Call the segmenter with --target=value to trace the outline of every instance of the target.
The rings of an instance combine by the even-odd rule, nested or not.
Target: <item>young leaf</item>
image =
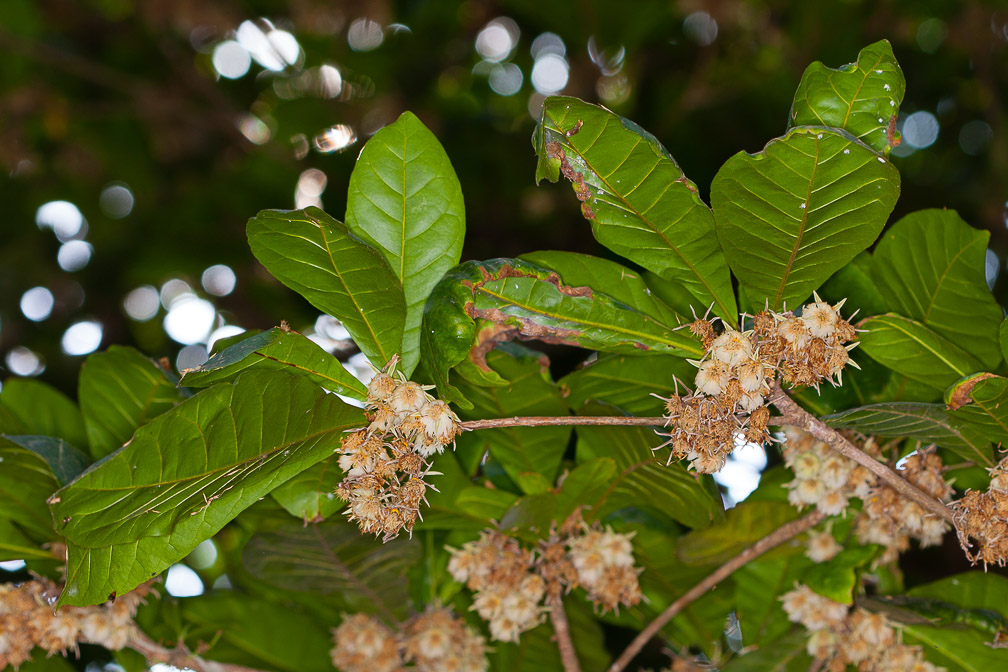
[[[605,109],[570,97],[550,97],[545,101],[534,141],[539,160],[535,180],[558,181],[561,172],[574,183],[575,190],[596,239],[608,248],[668,280],[682,283],[704,308],[713,303],[715,313],[730,324],[737,324],[737,309],[725,258],[714,236],[714,221],[710,210],[700,198],[696,186],[688,180],[666,149],[652,136],[633,123]]]
[[[920,322],[891,313],[866,319],[857,326],[865,331],[859,335],[862,350],[873,359],[896,372],[935,388],[943,388],[962,377],[982,370],[983,366],[975,357]]]
[[[409,600],[406,570],[419,560],[420,547],[403,537],[384,543],[362,535],[356,526],[341,519],[335,518],[324,523],[306,526],[293,520],[277,529],[258,533],[251,538],[243,551],[242,558],[247,570],[257,578],[285,590],[325,597],[332,607],[341,610],[376,614],[388,622],[409,614]]]
[[[76,446],[86,446],[88,441],[82,416],[75,403],[56,389],[38,380],[12,377],[3,382],[3,388],[0,394],[0,408],[8,412],[17,426],[6,427],[2,430],[8,433],[42,435],[62,438]]]
[[[789,119],[789,127],[808,125],[842,128],[878,152],[887,154],[898,141],[895,132],[889,130],[890,120],[896,117],[905,92],[905,79],[887,40],[881,40],[862,49],[856,62],[835,69],[829,68],[817,61],[807,68],[796,92]]]
[[[367,142],[356,162],[348,186],[346,224],[352,233],[380,250],[400,283],[405,295],[405,324],[402,343],[400,371],[409,377],[419,360],[420,328],[426,299],[441,277],[459,261],[465,232],[465,212],[461,187],[449,160],[438,140],[413,113],[405,112],[396,122],[383,128]]]
[[[868,435],[893,438],[904,437],[918,440],[926,444],[935,443],[940,447],[948,449],[967,460],[972,460],[984,465],[992,466],[991,449],[987,439],[983,438],[974,429],[962,426],[947,412],[945,404],[931,404],[907,402],[889,402],[846,410],[823,418],[826,423],[835,428],[853,430]]]
[[[888,229],[878,243],[873,254],[872,276],[891,310],[926,325],[979,359],[986,368],[994,369],[1003,358],[997,334],[1002,320],[1002,310],[988,288],[984,271],[989,232],[972,228],[953,211],[933,209],[915,212],[901,219]]]
[[[186,371],[179,385],[191,387],[203,387],[232,379],[241,372],[252,368],[280,370],[304,376],[331,391],[361,400],[366,397],[366,387],[340,364],[338,360],[309,339],[300,333],[274,328],[250,337],[231,346],[215,355],[197,369]]]
[[[1008,378],[988,373],[983,373],[960,380],[946,391],[945,399],[949,409],[949,413],[961,430],[974,432],[1000,446],[1008,445]]]
[[[827,279],[875,241],[894,206],[900,189],[900,176],[894,165],[845,132],[818,127],[799,127],[768,143],[760,154],[739,153],[729,159],[716,174],[711,187],[711,201],[724,254],[746,292],[750,306],[762,308],[766,299],[772,309],[796,308]]]
[[[54,495],[50,502],[57,529],[68,541],[67,583],[61,602],[81,606],[104,601],[112,591],[123,593],[167,568],[276,486],[332,453],[344,430],[363,424],[361,413],[305,379],[280,372],[252,371],[240,375],[233,384],[219,384],[189,399],[140,428],[128,445],[103,460]]]
[[[176,384],[163,369],[133,348],[112,345],[107,351],[90,355],[82,366],[79,381],[78,392],[92,457],[101,458],[122,446],[133,434],[136,428],[176,405],[184,398]]]
[[[401,348],[406,307],[401,283],[381,254],[371,246],[351,235],[347,227],[318,208],[310,207],[303,210],[291,211],[265,210],[248,221],[247,233],[251,250],[263,266],[280,281],[300,294],[314,306],[342,321],[362,352],[377,366],[383,365]]]

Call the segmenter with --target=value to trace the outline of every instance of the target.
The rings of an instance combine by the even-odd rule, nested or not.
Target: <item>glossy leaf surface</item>
[[[395,122],[383,128],[368,141],[357,160],[348,186],[346,224],[352,233],[381,251],[404,291],[406,308],[400,370],[407,376],[413,371],[419,358],[420,326],[426,299],[441,277],[459,261],[465,230],[465,211],[460,183],[444,150],[437,139],[414,114],[406,112]]]
[[[87,446],[87,436],[82,416],[75,403],[56,389],[40,381],[23,378],[13,377],[3,381],[3,388],[0,392],[0,410],[8,419],[5,426],[0,425],[0,431],[15,434],[27,434],[51,436],[62,438],[76,446],[83,448]]]
[[[751,306],[763,307],[765,299],[773,309],[799,306],[827,279],[875,241],[892,210],[900,191],[899,173],[891,163],[854,138],[841,131],[805,126],[792,129],[785,136],[771,141],[759,154],[739,153],[729,159],[716,174],[710,190],[719,240],[734,274],[739,278]]]
[[[1008,445],[1008,378],[986,373],[975,376],[970,376],[949,388],[946,393],[946,402],[950,408],[949,414],[963,431],[974,432],[1000,446]]]
[[[714,312],[734,325],[737,321],[737,309],[725,258],[714,236],[714,222],[709,208],[701,200],[695,185],[689,181],[666,149],[649,133],[627,120],[603,108],[570,97],[553,97],[546,99],[534,141],[539,158],[535,179],[556,181],[562,173],[574,182],[575,190],[596,239],[606,247],[666,279],[682,283],[696,299],[698,308],[714,304]]]
[[[318,208],[310,207],[303,210],[290,211],[264,210],[248,221],[247,234],[251,251],[268,271],[284,284],[300,294],[318,309],[339,319],[362,350],[376,366],[382,365],[401,348],[406,307],[401,284],[381,253],[352,235],[346,226]]]

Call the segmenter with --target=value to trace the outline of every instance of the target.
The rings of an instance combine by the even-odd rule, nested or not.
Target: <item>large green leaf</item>
[[[682,358],[668,355],[649,355],[633,356],[613,354],[603,354],[559,380],[558,384],[563,392],[568,405],[576,411],[589,400],[601,401],[616,407],[628,414],[646,416],[662,415],[665,411],[663,401],[654,395],[667,397],[676,390],[676,380],[692,387],[696,369]]]
[[[834,70],[817,61],[806,69],[795,96],[789,119],[789,126],[814,125],[835,127],[844,129],[878,152],[887,154],[893,146],[888,128],[891,119],[897,116],[905,91],[905,80],[888,40],[881,40],[860,50],[857,61]]]
[[[338,467],[338,455],[333,455],[311,466],[272,491],[271,496],[290,514],[305,522],[319,522],[347,507],[345,502],[334,494],[338,485],[346,474]]]
[[[976,357],[990,370],[1003,359],[997,334],[1004,314],[988,288],[985,277],[985,258],[990,233],[972,228],[953,211],[932,209],[915,212],[901,219],[888,229],[878,243],[873,254],[872,275],[891,310],[926,325]]]
[[[283,283],[300,294],[314,306],[340,320],[366,356],[376,365],[382,365],[401,349],[406,306],[401,283],[381,253],[351,234],[347,227],[318,208],[310,207],[303,210],[291,211],[265,210],[248,221],[247,234],[251,251],[268,271]]]
[[[459,388],[474,405],[473,409],[459,411],[462,420],[535,415],[563,415],[567,413],[567,406],[561,397],[560,391],[550,378],[548,369],[536,354],[513,356],[498,349],[487,354],[486,363],[509,383],[506,387],[478,387],[459,380]],[[523,473],[530,472],[541,474],[550,482],[554,482],[571,433],[571,427],[516,427],[480,430],[476,437],[513,480],[518,481]]]
[[[434,135],[411,112],[404,112],[395,123],[383,128],[368,141],[358,157],[349,182],[347,198],[346,225],[352,233],[380,250],[403,288],[406,308],[400,370],[408,376],[419,361],[420,329],[426,299],[441,277],[459,261],[465,232],[465,211],[460,183],[444,150]]]
[[[324,597],[331,607],[350,612],[363,612],[376,614],[388,621],[405,617],[409,612],[409,598],[406,571],[419,560],[420,546],[403,537],[385,543],[361,534],[356,525],[337,518],[322,523],[305,525],[292,519],[285,526],[255,534],[249,541],[242,554],[243,563],[253,576],[281,589]]]
[[[818,292],[823,299],[832,303],[846,300],[843,309],[844,315],[852,315],[856,311],[859,319],[887,312],[890,307],[880,292],[877,283],[872,277],[873,256],[870,252],[864,251],[830,277]]]
[[[53,560],[54,556],[49,551],[43,550],[38,542],[31,539],[16,525],[10,520],[0,517],[0,562],[19,560],[37,559],[44,560]],[[0,508],[4,504],[0,502]]]
[[[558,181],[561,171],[573,184],[596,239],[608,248],[664,278],[683,284],[704,308],[713,303],[715,313],[731,324],[737,324],[737,309],[727,265],[714,234],[714,222],[710,209],[703,203],[694,184],[688,180],[666,149],[652,136],[637,125],[605,109],[570,97],[550,97],[545,101],[534,141],[539,160],[535,180]]]
[[[56,437],[32,435],[3,435],[3,438],[34,453],[46,461],[53,475],[60,485],[68,483],[83,471],[92,462],[86,455],[64,440]]]
[[[578,461],[584,461],[600,457],[609,457],[616,463],[617,474],[600,497],[583,503],[592,505],[591,517],[598,519],[624,507],[631,506],[647,511],[654,515],[665,516],[693,528],[703,528],[721,520],[724,515],[722,502],[716,490],[705,486],[706,480],[699,480],[680,463],[674,461],[666,466],[651,450],[663,440],[644,427],[580,426],[576,429],[580,442],[578,448]],[[593,414],[612,410],[598,405],[591,405],[586,410]]]
[[[941,447],[949,449],[965,459],[989,466],[993,465],[991,448],[987,440],[974,430],[960,426],[948,412],[944,404],[932,404],[909,402],[890,402],[850,409],[824,417],[826,423],[838,429],[850,429],[864,434],[890,438],[905,437],[921,441],[926,444],[934,443]]]
[[[932,387],[942,389],[966,375],[981,371],[983,367],[980,361],[954,343],[917,321],[892,313],[866,319],[857,325],[865,332],[859,335],[860,345],[866,354],[889,369]]]
[[[957,382],[947,390],[945,399],[949,409],[949,414],[961,431],[976,433],[1000,446],[1008,446],[1008,378],[987,373],[971,376]]]
[[[460,397],[447,386],[447,371],[468,356],[479,366],[482,353],[497,342],[516,338],[528,338],[604,351],[631,354],[650,352],[691,356],[702,356],[700,344],[684,329],[680,329],[674,312],[658,317],[638,311],[606,294],[605,287],[569,286],[556,273],[527,262],[513,259],[498,259],[484,262],[466,261],[448,274],[434,290],[425,318],[423,336],[425,365],[441,392],[448,390],[453,401]],[[476,318],[495,325],[482,342],[477,337]]]
[[[797,630],[767,645],[750,650],[746,647],[742,652],[720,668],[724,672],[806,672],[814,662],[806,652],[807,632]],[[743,629],[743,644],[747,643],[746,633]]]
[[[202,387],[232,379],[241,372],[252,368],[281,370],[304,376],[331,391],[361,400],[366,397],[366,387],[340,364],[338,360],[309,339],[299,333],[278,328],[274,328],[257,334],[230,346],[212,357],[197,369],[187,371],[183,376],[180,385],[192,387]]]
[[[813,564],[804,554],[794,553],[784,557],[758,558],[746,564],[735,573],[735,592],[736,614],[739,620],[745,646],[760,645],[773,641],[787,633],[793,626],[781,606],[780,595],[792,589],[794,585]]]
[[[66,604],[83,605],[104,601],[113,590],[122,594],[179,560],[247,507],[296,474],[331,454],[345,429],[362,424],[362,414],[304,378],[278,372],[252,371],[241,375],[233,384],[220,384],[198,394],[140,428],[129,444],[92,467],[52,498],[51,507],[58,531],[68,539],[67,585],[61,600]]]
[[[206,641],[214,643],[202,656],[214,661],[292,672],[333,672],[329,651],[332,646],[331,634],[317,618],[289,607],[233,591],[216,591],[180,601],[180,615],[185,625],[186,642],[193,650]]]
[[[52,519],[47,510],[46,500],[59,486],[47,461],[39,454],[20,445],[13,439],[18,437],[1,436],[0,441],[0,518],[11,523],[34,541],[50,540],[56,538],[53,530]]]
[[[762,308],[766,299],[773,309],[798,306],[827,279],[875,241],[894,206],[900,190],[900,175],[893,165],[846,132],[817,127],[792,128],[784,137],[770,141],[760,154],[739,153],[729,159],[716,174],[711,187],[711,200],[717,225],[717,233],[729,264],[741,283],[751,306]]]
[[[928,659],[948,670],[955,670],[963,672],[989,672],[993,670],[1008,669],[1008,649],[991,647],[994,637],[971,628],[965,628],[961,626],[945,627],[917,624],[903,624],[902,630],[907,644],[921,644]]]
[[[112,345],[107,351],[90,355],[82,366],[78,386],[78,394],[87,432],[91,453],[96,458],[101,458],[122,446],[133,434],[136,428],[171,408],[182,400],[183,396],[163,369],[133,348]]]
[[[17,426],[1,427],[0,431],[15,434],[29,434],[59,437],[76,446],[87,446],[87,438],[83,418],[75,403],[53,387],[36,380],[12,377],[4,381],[0,399],[0,408],[8,414]]]
[[[759,539],[799,516],[799,512],[785,502],[765,501],[745,501],[727,511],[724,523],[693,531],[680,538],[676,551],[678,558],[687,565],[713,565],[725,562]],[[798,544],[792,543],[785,546],[793,552]]]

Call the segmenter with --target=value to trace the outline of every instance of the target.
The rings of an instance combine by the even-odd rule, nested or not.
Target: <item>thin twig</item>
[[[779,383],[775,382],[773,388],[774,399],[772,402],[782,415],[783,424],[790,424],[804,429],[820,440],[828,444],[832,449],[869,470],[904,497],[917,503],[928,511],[954,525],[953,512],[942,502],[926,493],[900,476],[890,468],[857,448],[840,433],[803,409],[784,392]]]
[[[187,668],[200,672],[264,672],[258,669],[234,664],[206,660],[182,647],[171,649],[159,645],[137,628],[126,645],[144,656],[149,666],[158,663],[167,663],[180,669]]]
[[[759,540],[725,563],[666,608],[659,616],[640,632],[608,669],[608,672],[621,672],[653,637],[670,621],[689,605],[747,563],[771,549],[810,529],[825,519],[826,515],[817,510],[799,519],[787,523]]]
[[[549,598],[550,614],[550,619],[554,629],[563,667],[566,672],[581,672],[580,666],[570,633],[569,625],[560,596],[556,595]]]
[[[664,427],[667,419],[660,417],[610,416],[517,416],[508,418],[498,418],[471,420],[460,423],[462,431],[510,427],[562,426],[585,425],[611,425]]]

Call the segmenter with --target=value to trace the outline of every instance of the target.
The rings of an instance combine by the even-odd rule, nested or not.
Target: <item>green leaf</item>
[[[745,291],[750,306],[762,308],[766,299],[775,311],[786,305],[795,309],[827,279],[875,241],[894,206],[900,191],[899,173],[891,163],[845,132],[805,126],[792,129],[783,137],[770,141],[759,155],[740,152],[729,159],[716,174],[711,187],[711,201],[717,225],[717,233],[726,258]]]
[[[860,253],[849,263],[833,274],[819,290],[819,295],[825,300],[834,304],[846,298],[843,310],[844,315],[853,315],[856,311],[859,319],[888,312],[889,308],[872,276],[873,257],[868,251]]]
[[[62,439],[46,436],[22,435],[3,435],[3,438],[33,452],[46,461],[57,481],[60,485],[68,483],[83,471],[91,462],[86,455]]]
[[[888,229],[878,243],[873,254],[872,275],[891,310],[922,323],[978,358],[987,369],[994,369],[1002,359],[998,333],[1002,318],[1002,310],[988,288],[985,276],[985,259],[990,233],[972,228],[953,211],[932,209],[915,212],[901,219]]]
[[[179,384],[190,387],[204,387],[219,382],[231,380],[240,372],[254,368],[280,370],[304,376],[331,391],[361,400],[366,398],[367,387],[345,369],[337,359],[300,333],[274,328],[250,337],[231,346],[215,355],[197,369],[186,371]]]
[[[992,610],[1000,614],[1004,619],[1008,619],[1008,578],[993,573],[974,571],[970,571],[951,576],[926,584],[914,587],[907,591],[907,596],[940,599],[966,609],[983,609]]]
[[[802,582],[815,592],[835,602],[849,605],[853,603],[853,590],[860,585],[860,575],[862,570],[879,556],[884,549],[876,545],[847,547],[830,560],[813,566],[802,578]]]
[[[20,427],[4,428],[5,432],[9,433],[41,435],[59,437],[74,445],[86,446],[88,442],[83,419],[76,404],[56,389],[40,381],[22,378],[9,378],[4,382],[0,398],[0,408],[7,411],[20,423]]]
[[[46,560],[54,560],[53,554],[47,551],[42,550],[39,543],[30,539],[11,521],[0,517],[0,562],[15,560],[35,559]],[[4,506],[3,502],[0,502],[0,507]]]
[[[713,303],[715,313],[730,324],[737,324],[737,310],[727,263],[714,235],[714,221],[710,209],[703,203],[694,184],[688,180],[666,149],[652,136],[637,125],[605,109],[570,97],[549,97],[545,101],[534,141],[539,160],[535,180],[558,181],[561,172],[571,180],[596,239],[613,251],[668,280],[682,283],[704,308]]]
[[[650,430],[642,427],[578,426],[577,433],[582,442],[578,449],[578,462],[600,457],[610,457],[618,468],[618,476],[609,482],[607,490],[597,499],[581,502],[592,506],[591,517],[600,519],[613,512],[629,505],[663,517],[667,517],[693,528],[703,528],[724,518],[723,505],[717,491],[706,487],[679,462],[663,465],[651,450],[662,441]],[[592,415],[607,410],[598,406],[586,408]]]
[[[947,412],[945,404],[931,404],[908,402],[892,402],[854,408],[824,417],[824,421],[834,428],[854,430],[864,434],[888,438],[904,437],[918,440],[926,444],[934,443],[950,450],[965,459],[989,466],[993,466],[991,447],[976,431],[963,427]]]
[[[785,502],[771,501],[744,501],[737,506],[727,511],[724,522],[701,530],[694,530],[680,537],[676,552],[679,559],[687,565],[710,565],[721,564],[734,556],[759,539],[799,516],[799,512]],[[798,546],[791,544],[784,548]]]
[[[616,463],[613,459],[602,457],[588,460],[580,464],[568,473],[563,479],[560,490],[557,496],[557,522],[563,522],[581,505],[599,500],[619,473]]]
[[[536,355],[515,357],[495,349],[487,354],[486,363],[509,383],[506,387],[476,387],[459,380],[459,388],[474,405],[472,410],[458,411],[462,420],[535,415],[565,415],[567,408],[556,385],[550,380],[548,370]],[[554,482],[571,433],[571,427],[558,426],[554,427],[518,427],[481,430],[477,436],[493,458],[499,462],[512,480],[518,481],[521,474],[532,471],[541,474],[550,482]]]
[[[384,543],[362,535],[355,525],[337,517],[320,524],[305,525],[292,519],[280,528],[255,534],[249,541],[242,554],[243,562],[250,573],[257,578],[284,590],[324,597],[331,607],[343,611],[376,614],[388,622],[405,617],[409,612],[407,569],[419,561],[421,548],[403,537]]]
[[[809,669],[813,662],[806,652],[807,633],[803,631],[795,631],[765,646],[761,646],[753,650],[747,650],[730,660],[727,664],[720,668],[724,672],[805,672]],[[743,638],[747,634],[743,631]]]
[[[420,330],[426,298],[442,276],[459,261],[465,232],[465,211],[460,183],[444,150],[434,135],[411,112],[404,112],[395,123],[383,128],[366,143],[357,160],[350,179],[347,198],[346,225],[353,234],[371,244],[382,253],[400,283],[405,295],[405,324],[402,341],[400,370],[408,377],[419,361]]]
[[[491,670],[513,672],[555,672],[563,669],[552,626],[547,622],[522,634],[517,643],[501,642],[494,641],[492,649],[488,655]],[[605,636],[602,627],[594,617],[590,609],[583,601],[568,597],[564,601],[564,607],[569,623],[571,636],[582,672],[604,672],[612,658],[604,646]]]
[[[795,96],[789,120],[789,127],[807,125],[827,126],[845,129],[877,152],[888,154],[893,145],[887,129],[891,118],[897,116],[905,91],[905,80],[888,40],[881,40],[862,49],[856,62],[835,69],[829,68],[817,61],[806,69]]]
[[[90,355],[82,366],[79,381],[78,394],[91,452],[97,460],[122,446],[133,434],[136,428],[173,407],[183,399],[183,395],[163,369],[133,348],[112,345],[107,351]]]
[[[533,544],[549,535],[550,524],[558,518],[558,500],[557,495],[551,492],[542,492],[535,494],[530,494],[519,498],[499,520],[499,528],[513,536]]]
[[[195,649],[201,642],[214,641],[212,647],[202,655],[214,661],[282,670],[289,672],[332,672],[332,663],[329,654],[332,644],[331,634],[317,618],[285,606],[234,591],[217,591],[180,601],[180,612],[186,626],[187,643]]]
[[[0,435],[0,518],[9,521],[33,539],[48,540],[57,538],[53,531],[52,519],[47,510],[47,500],[59,486],[47,461],[39,454],[20,445],[9,437]]]
[[[762,557],[749,562],[735,573],[735,592],[736,614],[741,628],[744,646],[761,645],[776,640],[792,629],[793,625],[781,607],[780,595],[792,589],[794,585],[813,564],[806,556],[797,553],[782,557],[768,558]]]
[[[335,491],[345,474],[338,466],[338,456],[334,455],[306,469],[272,491],[271,495],[287,512],[303,521],[310,522],[319,522],[338,512],[347,504],[336,496]]]
[[[310,207],[303,210],[290,211],[264,210],[248,221],[247,234],[252,252],[268,271],[284,284],[300,294],[318,309],[340,319],[364,354],[377,366],[383,365],[401,349],[406,306],[401,283],[379,251],[352,235],[346,226],[316,207]]]
[[[869,318],[856,325],[866,332],[859,335],[862,350],[874,360],[898,373],[935,388],[943,389],[960,378],[983,369],[981,362],[949,340],[917,321],[891,313]]]
[[[85,605],[104,601],[113,590],[122,594],[179,560],[247,507],[296,474],[333,453],[344,430],[362,424],[361,410],[348,406],[305,379],[280,372],[249,372],[240,375],[233,384],[216,385],[189,399],[140,428],[128,445],[101,461],[56,494],[51,507],[58,531],[68,539],[68,579],[61,601],[66,604]]]
[[[949,670],[958,670],[964,672],[987,672],[1008,668],[1008,652],[1003,648],[991,648],[992,638],[973,629],[964,629],[960,627],[951,627],[947,628],[917,624],[903,624],[902,629],[906,644],[922,643],[927,658]]]
[[[1008,446],[1008,378],[987,373],[970,376],[958,382],[947,390],[945,399],[949,409],[949,414],[961,430],[974,432],[1000,446]]]
[[[1005,319],[1001,324],[999,328],[999,339],[1002,355],[1008,361],[1008,319]]]
[[[683,358],[667,355],[650,355],[632,356],[612,354],[602,354],[593,361],[557,381],[569,405],[574,411],[590,400],[605,402],[628,414],[644,416],[656,416],[665,413],[664,402],[653,395],[659,395],[667,398],[676,388],[676,378],[681,383],[692,385],[697,370]]]

